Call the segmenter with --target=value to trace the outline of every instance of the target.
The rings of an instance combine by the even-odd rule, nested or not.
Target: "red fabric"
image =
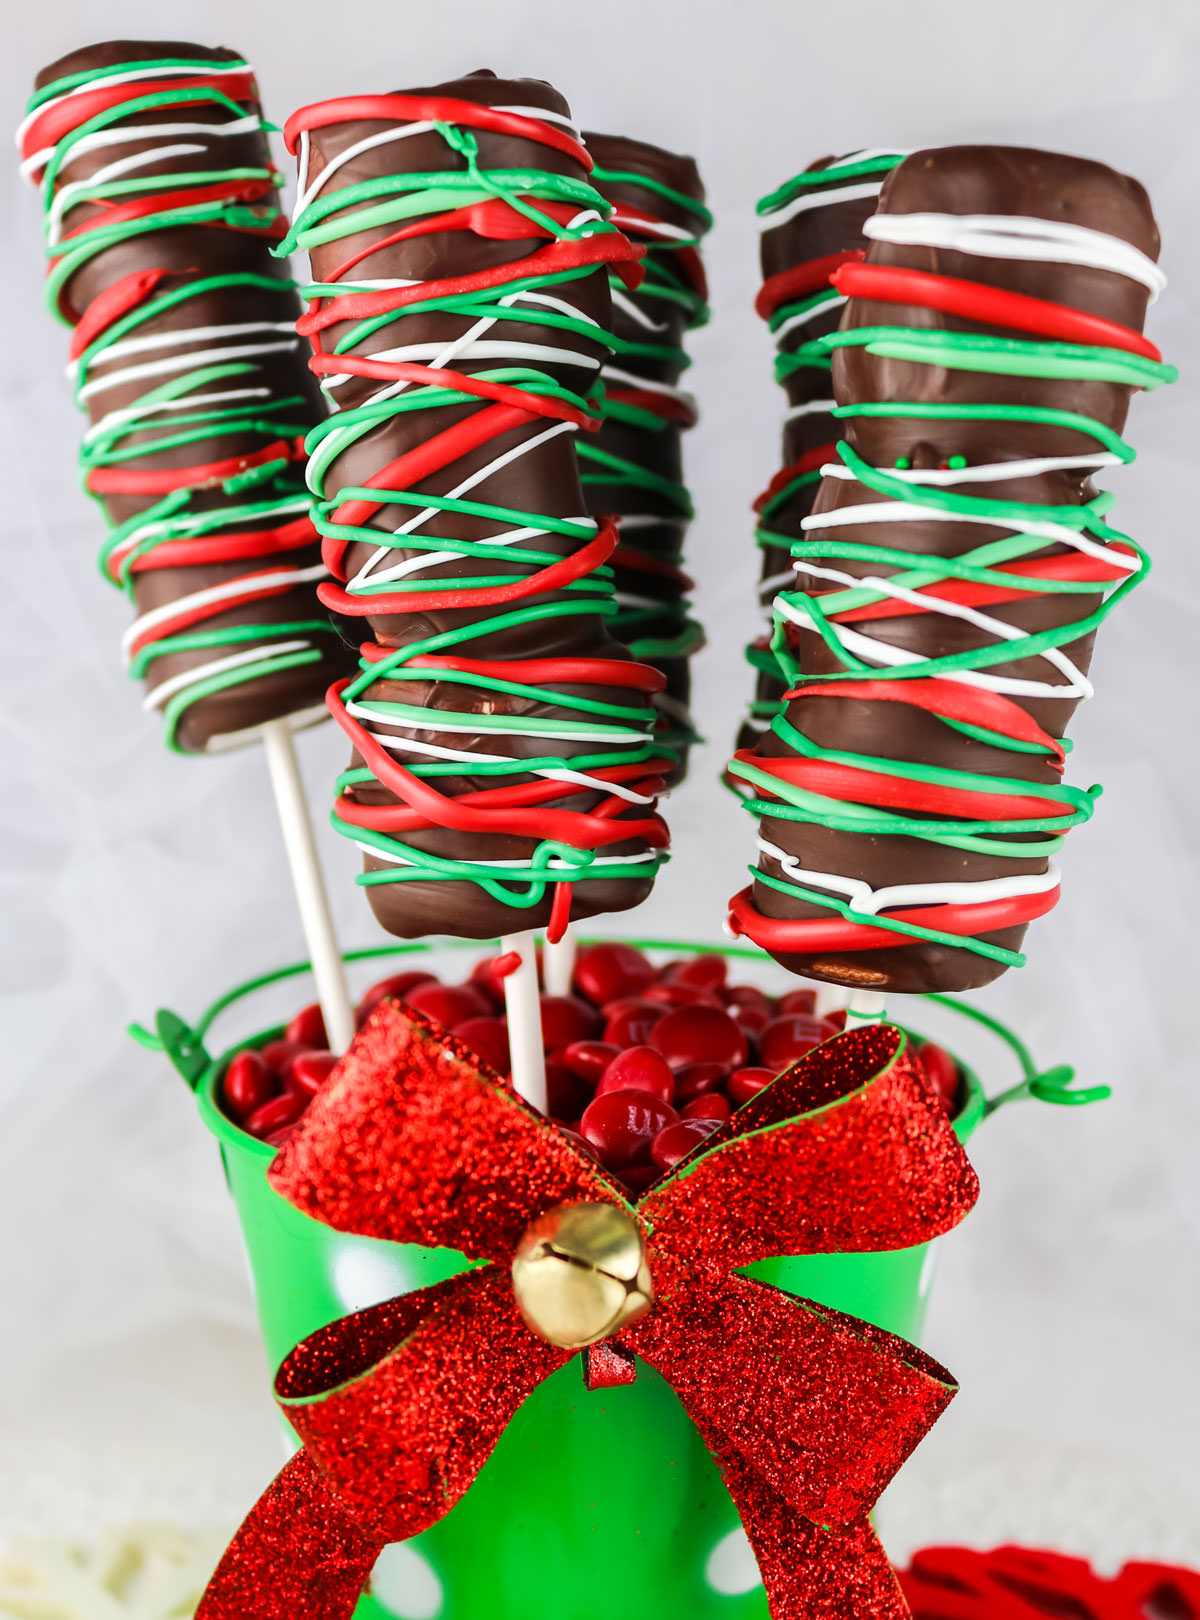
[[[1128,1563],[1113,1577],[1098,1576],[1084,1559],[1050,1551],[1004,1546],[989,1552],[955,1547],[931,1547],[915,1554],[910,1567],[898,1574],[914,1620],[1057,1620],[1200,1620],[1200,1574],[1183,1568],[1155,1563]]]

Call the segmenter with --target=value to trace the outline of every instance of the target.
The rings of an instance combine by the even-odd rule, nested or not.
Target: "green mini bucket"
[[[385,1549],[357,1615],[361,1620],[657,1620],[667,1612],[699,1620],[767,1620],[766,1603],[755,1560],[712,1458],[668,1384],[642,1363],[634,1385],[588,1392],[577,1359],[547,1380],[520,1408],[467,1495],[441,1522],[410,1541]],[[202,1120],[217,1139],[244,1236],[268,1361],[274,1370],[299,1340],[340,1316],[451,1276],[469,1264],[461,1254],[340,1234],[298,1212],[270,1189],[265,1176],[276,1150],[241,1131],[218,1107],[217,1089],[233,1052],[277,1037],[279,1026],[262,1031],[214,1060],[204,1049],[203,1038],[219,1013],[272,982],[307,970],[300,964],[242,986],[220,999],[193,1030],[171,1014],[159,1014],[157,1037],[135,1030],[142,1043],[166,1051],[195,1089]],[[934,1243],[887,1253],[785,1257],[755,1264],[749,1274],[919,1342],[939,1246]],[[1023,1069],[1022,1082],[989,1102],[978,1076],[964,1064],[965,1097],[954,1127],[963,1142],[999,1104],[1024,1094],[1052,1101],[1091,1101],[1102,1092],[1068,1091],[1069,1069],[1039,1075],[1020,1040],[974,1007],[947,1001],[954,1010],[994,1030],[1007,1044]],[[359,958],[413,953],[407,945],[350,954]],[[760,955],[725,947],[725,954],[763,963]],[[711,948],[663,942],[674,953]]]

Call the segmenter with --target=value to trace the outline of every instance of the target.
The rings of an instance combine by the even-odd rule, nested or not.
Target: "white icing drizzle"
[[[143,711],[148,712],[160,707],[173,696],[192,685],[237,668],[247,668],[293,652],[308,650],[311,644],[306,640],[290,640],[282,642],[260,645],[251,650],[204,662],[193,669],[179,673],[147,691],[142,704]]]
[[[1139,558],[1104,544],[1075,529],[1052,521],[1005,518],[946,511],[914,502],[881,500],[810,514],[800,525],[805,532],[897,522],[971,523],[1062,545],[1135,575],[1143,567]],[[845,588],[875,590],[882,600],[902,601],[941,616],[966,622],[1001,640],[1019,640],[1026,633],[978,609],[899,585],[894,577],[857,576],[811,559],[794,560],[794,572]],[[985,670],[947,671],[941,678],[1014,696],[1087,701],[1095,690],[1086,676],[1061,649],[1052,647],[1035,654],[1065,678],[1065,683],[1026,679]],[[941,469],[894,469],[893,476],[911,484],[994,483],[1067,467],[1108,466],[1119,459],[1105,453]],[[828,626],[843,648],[859,657],[884,667],[923,662],[922,657],[841,622]],[[815,618],[802,603],[790,600],[785,591],[776,598],[773,611],[802,629],[818,634]],[[822,466],[822,477],[853,481],[853,474],[839,462]],[[914,554],[910,570],[936,572],[937,559]],[[970,552],[960,560],[970,562]]]
[[[913,883],[874,888],[866,881],[802,868],[795,856],[761,836],[757,840],[759,852],[777,861],[785,877],[800,886],[825,890],[846,897],[852,912],[870,918],[887,911],[919,906],[975,904],[1050,892],[1060,887],[1060,872],[1055,862],[1049,861],[1045,872],[1016,874],[1005,877],[970,881]]]
[[[484,466],[465,478],[449,492],[451,498],[460,499],[498,470],[528,454],[564,432],[573,431],[573,424],[558,422],[495,457]],[[385,565],[394,554],[393,548],[381,545],[371,556],[348,584],[348,589],[385,581],[391,577]],[[426,506],[392,531],[393,535],[410,535],[439,513],[439,508]],[[414,572],[433,566],[433,554],[417,559],[418,567],[404,572]],[[551,531],[538,528],[515,531],[524,537],[543,535]],[[455,561],[457,554],[441,552],[436,554],[439,561]],[[574,520],[593,529],[598,526],[589,517]]]
[[[1152,302],[1166,285],[1166,278],[1157,264],[1133,244],[1109,233],[1069,223],[1021,216],[919,212],[906,214],[877,213],[865,222],[864,233],[869,239],[897,245],[920,246],[1000,259],[1073,264],[1120,274],[1147,287]]]
[[[255,333],[273,333],[294,334],[294,323],[286,322],[256,321],[223,324],[167,331],[130,338],[111,343],[92,359],[91,366],[96,367],[109,364],[116,359],[135,354],[218,338]],[[71,362],[67,368],[67,376],[72,379],[78,370],[78,362]],[[213,396],[205,396],[207,401]]]
[[[844,306],[847,301],[846,295],[832,293],[827,297],[813,305],[786,318],[775,331],[775,339],[778,344],[795,329],[810,324],[819,316],[831,310]]]
[[[127,555],[147,541],[151,541],[168,534],[175,538],[189,538],[197,534],[206,533],[204,518],[212,519],[212,512],[205,514],[197,514],[189,521],[185,517],[177,515],[168,520],[147,522],[132,530],[110,555],[110,568],[115,573],[119,571],[119,565]],[[298,516],[308,512],[310,502],[301,497],[272,506],[272,517],[285,517],[292,514]]]
[[[321,564],[306,568],[286,568],[244,576],[177,598],[138,616],[122,635],[121,646],[127,664],[132,661],[132,646],[148,631],[197,609],[221,603],[230,608],[242,599],[257,595],[267,589],[286,588],[327,578],[327,572]]]
[[[104,88],[156,78],[176,78],[200,72],[205,76],[231,76],[247,74],[254,78],[254,69],[244,62],[211,62],[198,60],[187,67],[161,65],[135,64],[126,71],[92,79],[43,102],[25,116],[17,128],[15,139],[19,151],[23,143],[25,132],[52,107],[56,107],[76,97]]]
[[[122,124],[81,137],[71,147],[71,162],[91,151],[142,140],[154,140],[188,135],[204,141],[211,137],[231,137],[256,133],[261,127],[261,121],[255,114],[223,124],[178,123],[137,126]],[[20,174],[30,180],[49,162],[55,148],[47,146],[20,164]]]
[[[860,588],[877,591],[881,597],[905,602],[917,609],[925,609],[944,617],[963,620],[1002,640],[1022,640],[1027,632],[974,608],[899,585],[894,577],[858,576],[807,561],[796,566],[812,576],[851,589]],[[1088,699],[1094,692],[1089,680],[1059,648],[1049,647],[1039,655],[1066,677],[1067,685],[1015,680],[989,673],[968,671],[949,672],[945,677],[1008,692],[1017,691],[1043,697]],[[844,645],[868,657],[861,649],[870,648],[870,655],[892,664],[923,661],[921,655],[910,653],[895,657],[899,649],[857,631],[847,633],[848,626],[838,624],[834,629]],[[781,598],[780,610],[796,625],[815,630],[815,623],[807,609]]]
[[[76,393],[77,402],[84,403],[96,394],[118,385],[151,377],[192,370],[227,360],[242,360],[254,355],[289,352],[297,348],[300,339],[294,338],[266,343],[248,344],[197,351],[123,369],[87,382]],[[201,392],[190,396],[193,404],[204,397]]]
[[[803,402],[790,408],[785,415],[785,423],[811,415],[820,414],[831,415],[836,405],[836,401],[830,397]]]
[[[878,196],[882,186],[881,178],[808,192],[803,192],[767,215],[767,229],[777,229],[801,213]]]

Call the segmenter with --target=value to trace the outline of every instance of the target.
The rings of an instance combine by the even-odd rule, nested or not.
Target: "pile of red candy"
[[[636,948],[615,942],[580,948],[571,996],[541,996],[549,1112],[636,1195],[683,1158],[788,1065],[843,1028],[845,1013],[816,1017],[816,991],[798,988],[777,999],[750,985],[729,985],[726,958],[709,952],[657,968]],[[279,1040],[236,1054],[221,1081],[224,1109],[247,1132],[277,1147],[285,1141],[335,1066],[318,1005],[298,1012]],[[397,998],[428,1015],[474,1051],[497,1075],[508,1076],[510,1064],[500,957],[480,961],[465,984],[445,985],[426,969],[411,969],[381,980],[366,991],[357,1009],[360,1024],[382,998]],[[953,1114],[959,1102],[962,1080],[955,1060],[942,1047],[925,1042],[917,1048],[929,1079]]]

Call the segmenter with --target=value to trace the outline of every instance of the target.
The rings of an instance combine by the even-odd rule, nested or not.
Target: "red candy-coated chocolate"
[[[494,1010],[492,1004],[482,990],[475,984],[448,986],[433,982],[415,987],[405,998],[410,1006],[417,1008],[448,1030],[470,1018],[491,1016]]]
[[[485,958],[476,964],[469,976],[469,981],[488,997],[494,1011],[499,1011],[505,1006],[504,979],[506,975],[500,969],[507,965],[508,956],[514,952]]]
[[[737,1070],[730,1076],[727,1086],[728,1095],[735,1106],[739,1106],[758,1093],[776,1077],[776,1071],[770,1068],[758,1067],[744,1067]]]
[[[745,1062],[748,1049],[745,1034],[724,1009],[717,1007],[693,1006],[669,1012],[650,1032],[649,1043],[662,1053],[672,1068],[681,1068],[695,1063],[708,1061],[723,1062],[734,1068]]]
[[[298,1122],[294,1122],[268,1134],[263,1140],[269,1145],[276,1147],[282,1147],[290,1138],[297,1127]]]
[[[817,993],[815,989],[805,988],[790,990],[779,1000],[779,1014],[800,1014],[810,1016],[816,1016]]]
[[[542,994],[540,998],[543,1044],[547,1051],[556,1050],[573,1042],[590,1039],[598,1035],[603,1021],[601,1014],[588,1003],[577,997]]]
[[[511,1066],[507,1028],[504,1020],[494,1016],[468,1018],[453,1026],[452,1033],[461,1040],[498,1075],[502,1077],[509,1074]]]
[[[623,1049],[632,1045],[645,1044],[652,1030],[664,1017],[664,1008],[656,1003],[640,999],[623,1001],[619,1005],[620,1010],[615,1010],[612,1004],[604,1009],[608,1018],[603,1034],[604,1041]]]
[[[237,1053],[230,1063],[222,1080],[222,1095],[228,1111],[233,1118],[240,1123],[271,1099],[275,1092],[275,1086],[268,1066],[260,1053],[252,1049]]]
[[[562,1063],[551,1059],[546,1062],[545,1069],[548,1109],[550,1116],[565,1121],[577,1121],[592,1099],[591,1087]]]
[[[776,1073],[830,1037],[833,1032],[825,1020],[802,1014],[788,1014],[772,1020],[756,1037],[762,1064]]]
[[[293,1124],[300,1118],[310,1099],[305,1095],[295,1092],[287,1091],[265,1103],[246,1119],[244,1127],[250,1134],[263,1138],[267,1137],[284,1126]]]
[[[632,1165],[625,1167],[619,1174],[618,1178],[634,1198],[640,1197],[663,1173],[654,1163]]]
[[[731,1003],[726,1009],[728,1014],[749,1037],[756,1037],[772,1021],[775,1015],[768,1004],[758,1005],[751,1002]]]
[[[288,1092],[302,1095],[306,1102],[320,1090],[338,1061],[337,1057],[330,1051],[309,1051],[298,1054],[289,1065],[285,1085]]]
[[[715,991],[683,982],[661,981],[647,987],[641,994],[645,999],[669,1008],[696,1005],[723,1005]]]
[[[610,1042],[584,1040],[573,1042],[554,1054],[556,1058],[580,1078],[594,1087],[612,1060],[622,1049]]]
[[[741,1005],[750,1005],[761,1008],[773,1017],[781,1010],[776,1002],[757,987],[745,985],[726,986],[720,993],[721,999],[726,1006]]]
[[[599,1163],[599,1157],[593,1145],[576,1130],[565,1125],[560,1125],[559,1129],[576,1147],[594,1161]]]
[[[932,1042],[923,1042],[916,1048],[927,1076],[948,1110],[953,1113],[959,1095],[961,1080],[959,1068],[954,1058],[941,1046]]]
[[[285,1039],[279,1039],[268,1043],[261,1050],[261,1055],[269,1070],[277,1076],[284,1074],[291,1061],[302,1052],[309,1049],[296,1042]]]
[[[719,1092],[712,1092],[695,1097],[680,1109],[681,1119],[709,1119],[723,1122],[731,1116],[732,1109],[728,1098]]]
[[[657,977],[656,970],[641,952],[631,946],[618,943],[603,943],[583,948],[578,954],[574,977],[575,986],[593,1002],[601,1005],[618,997],[636,994]]]
[[[439,982],[426,970],[408,970],[374,982],[364,993],[359,1002],[356,1019],[360,1025],[379,1002],[385,998],[406,999],[411,991],[422,984]]]
[[[304,1048],[319,1050],[328,1049],[329,1043],[322,1011],[318,1003],[313,1003],[305,1007],[292,1018],[284,1032],[284,1038],[296,1042]]]
[[[616,1170],[621,1170],[647,1154],[652,1140],[664,1126],[675,1122],[678,1117],[672,1107],[643,1091],[626,1090],[606,1093],[593,1099],[585,1110],[580,1123],[581,1134],[594,1145],[605,1165]]]
[[[664,972],[663,978],[673,984],[682,984],[705,990],[718,991],[726,984],[728,969],[726,958],[716,953],[703,953],[687,960],[671,964]]]
[[[629,1048],[615,1056],[602,1075],[596,1089],[597,1096],[613,1091],[630,1090],[644,1091],[666,1103],[672,1103],[675,1092],[675,1082],[673,1072],[661,1054],[647,1044]]]
[[[675,1102],[680,1103],[690,1101],[701,1095],[709,1094],[722,1089],[730,1071],[730,1066],[722,1063],[705,1062],[692,1064],[675,1071]]]
[[[720,1127],[720,1120],[693,1118],[679,1120],[666,1126],[655,1135],[651,1147],[652,1162],[661,1170],[669,1170],[678,1164]]]

